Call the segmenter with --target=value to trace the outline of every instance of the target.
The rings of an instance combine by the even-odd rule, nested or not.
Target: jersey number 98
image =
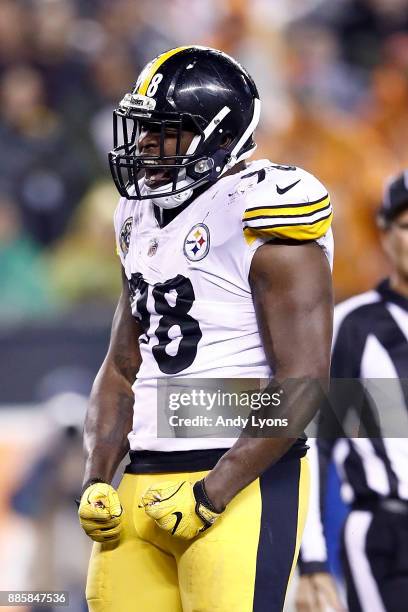
[[[195,296],[191,280],[179,274],[175,278],[154,285],[151,290],[155,311],[160,316],[158,327],[153,332],[159,342],[152,347],[152,354],[162,372],[166,374],[175,374],[188,368],[193,362],[197,353],[197,347],[202,335],[198,321],[189,314],[194,302]],[[133,274],[129,284],[132,301],[137,296],[136,306],[141,324],[146,336],[145,340],[139,340],[148,344],[150,339],[148,332],[150,325],[150,314],[147,308],[147,303],[149,295],[149,286],[144,280],[141,273]],[[177,325],[180,329],[181,337],[176,355],[169,354],[166,349],[173,340],[169,335],[170,329]],[[170,294],[176,292],[175,306],[171,306],[166,298],[166,294]]]

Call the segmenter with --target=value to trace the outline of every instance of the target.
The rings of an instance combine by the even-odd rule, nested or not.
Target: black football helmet
[[[151,199],[162,208],[173,208],[188,200],[197,186],[214,182],[237,163],[249,157],[256,147],[252,137],[260,116],[260,102],[257,89],[252,79],[239,63],[224,53],[214,49],[197,46],[187,46],[173,49],[158,56],[143,69],[131,93],[127,93],[114,112],[114,148],[109,154],[109,162],[113,178],[120,194],[129,199]],[[138,149],[138,140],[143,125],[160,132],[160,155],[141,155]],[[151,171],[153,166],[155,170],[164,170],[170,181],[155,190],[146,186],[143,176],[147,168]],[[177,130],[176,152],[173,156],[165,155],[164,144],[166,131],[170,128]],[[196,134],[186,152],[180,151],[181,134],[185,129]]]

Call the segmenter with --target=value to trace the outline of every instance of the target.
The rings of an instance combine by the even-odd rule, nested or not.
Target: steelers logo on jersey
[[[133,217],[128,217],[124,222],[121,229],[119,238],[120,242],[120,247],[124,257],[128,254],[131,234],[133,221]]]
[[[210,246],[210,235],[208,227],[204,223],[200,223],[193,226],[185,238],[183,248],[185,256],[191,261],[200,261],[208,254]]]

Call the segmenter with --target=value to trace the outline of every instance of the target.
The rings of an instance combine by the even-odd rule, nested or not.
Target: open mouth
[[[163,167],[155,168],[154,166],[158,165],[156,161],[152,160],[146,161],[143,163],[150,166],[149,168],[145,168],[145,181],[148,187],[153,188],[157,188],[173,180],[171,169],[167,170]]]

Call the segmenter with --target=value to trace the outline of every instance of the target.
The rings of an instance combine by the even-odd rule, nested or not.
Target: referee
[[[377,438],[343,438],[332,441],[321,439],[317,442],[319,466],[315,469],[316,483],[320,473],[320,487],[316,485],[302,544],[302,552],[299,566],[301,575],[296,600],[297,612],[322,612],[327,609],[342,609],[333,590],[333,584],[327,572],[326,548],[321,527],[320,513],[325,497],[325,483],[329,461],[333,458],[341,481],[341,491],[344,501],[350,505],[350,512],[345,522],[342,538],[342,558],[346,585],[349,612],[406,612],[408,608],[408,440],[404,438],[381,437],[381,432]],[[356,296],[338,305],[335,310],[331,378],[366,379],[408,379],[408,170],[388,183],[378,217],[382,246],[391,263],[391,275],[373,290]],[[408,389],[405,381],[397,380],[395,397],[399,399],[402,417],[408,422]],[[377,397],[376,407],[384,424],[392,406],[379,403]]]

